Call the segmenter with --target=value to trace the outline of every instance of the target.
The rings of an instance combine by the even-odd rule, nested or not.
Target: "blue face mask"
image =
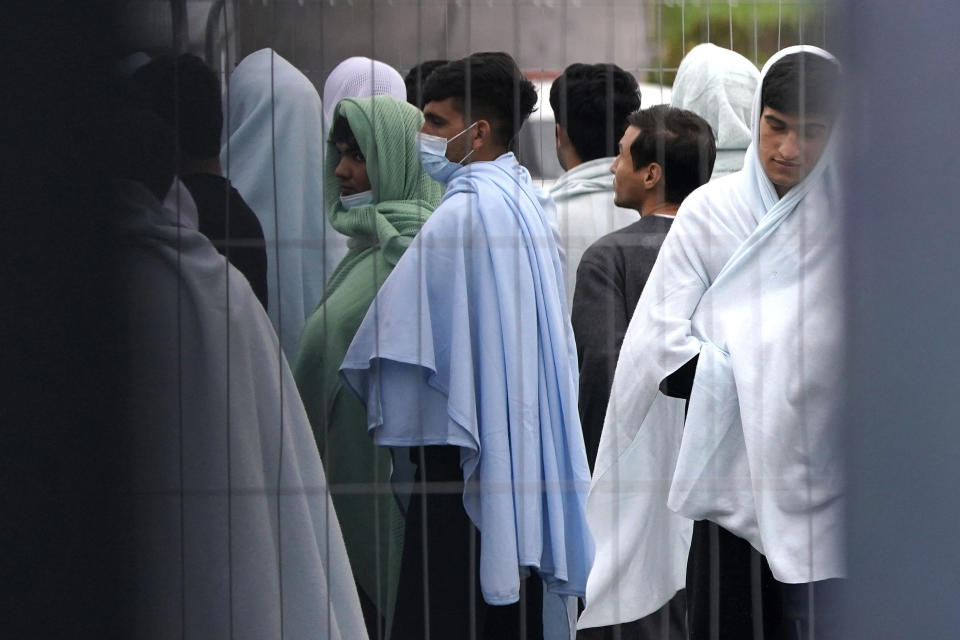
[[[369,205],[374,203],[374,196],[372,190],[368,190],[350,195],[340,195],[340,201],[344,209],[348,210],[359,207]]]
[[[464,134],[477,124],[476,122],[449,139],[420,132],[418,138],[420,161],[425,171],[435,180],[444,184],[448,182],[453,173],[460,168],[467,159],[476,151],[472,150],[456,164],[446,158],[446,149],[449,142]]]

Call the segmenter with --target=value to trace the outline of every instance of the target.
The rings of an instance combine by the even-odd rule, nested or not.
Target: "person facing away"
[[[689,110],[704,118],[710,125],[716,137],[717,158],[711,179],[715,179],[740,170],[743,166],[744,156],[751,140],[750,110],[759,80],[759,72],[754,64],[737,52],[708,43],[695,46],[681,61],[672,89],[671,104],[676,107]]]
[[[429,60],[420,63],[411,68],[403,79],[406,87],[407,101],[415,106],[419,109],[423,109],[423,87],[430,74],[436,69],[446,64],[449,60]]]
[[[323,171],[324,148],[323,109],[319,95],[308,78],[271,49],[261,49],[245,57],[230,75],[227,94],[227,139],[221,151],[221,162],[229,178],[260,220],[266,242],[269,300],[267,310],[288,361],[294,361],[305,321],[322,297],[325,283],[346,251],[346,238],[331,228],[324,207]]]
[[[326,159],[324,183],[331,225],[349,238],[349,251],[331,276],[324,298],[307,321],[293,373],[311,423],[332,490],[332,495],[358,587],[370,637],[384,637],[392,619],[403,540],[404,517],[390,490],[391,464],[390,452],[376,447],[366,433],[367,417],[362,403],[352,394],[344,391],[337,372],[348,347],[376,293],[440,199],[443,188],[421,169],[416,138],[424,119],[417,108],[388,96],[343,99],[335,108]]]
[[[578,265],[586,248],[601,236],[635,222],[637,214],[613,203],[613,179],[608,169],[617,151],[617,144],[627,127],[626,117],[641,107],[641,98],[637,82],[632,75],[614,64],[575,64],[567,67],[551,86],[549,99],[556,119],[555,135],[558,161],[565,172],[550,189],[550,194],[556,203],[561,246],[564,252],[566,304],[571,311]]]
[[[168,55],[160,56],[138,68],[130,78],[131,90],[143,105],[157,113],[171,126],[177,130],[179,143],[178,176],[196,206],[197,226],[200,232],[210,238],[217,250],[246,277],[264,308],[268,306],[267,257],[263,230],[257,217],[237,191],[223,175],[220,158],[223,117],[220,83],[215,72],[199,58],[189,53],[175,57]],[[167,200],[173,208],[181,209],[185,198],[175,196]]]
[[[174,180],[176,132],[154,112],[142,110],[120,115],[114,123],[115,203],[118,215],[118,252],[124,268],[117,282],[125,310],[120,330],[131,346],[126,376],[117,392],[128,439],[130,485],[119,490],[128,497],[134,523],[117,551],[131,566],[132,583],[120,589],[131,601],[135,627],[131,635],[156,640],[173,637],[290,639],[326,638],[348,640],[367,637],[346,552],[308,420],[269,319],[246,279],[218,253],[207,237],[183,223],[159,202]]]
[[[368,430],[379,446],[412,447],[419,493],[410,499],[393,635],[397,640],[430,636],[447,638],[570,637],[571,596],[580,596],[591,564],[592,544],[584,521],[583,500],[590,477],[576,407],[577,368],[572,331],[563,303],[562,267],[555,238],[553,201],[539,191],[508,147],[536,103],[536,91],[507,53],[477,53],[434,70],[424,88],[424,123],[419,142],[422,167],[446,187],[443,199],[379,291],[344,358],[340,375],[366,406]]]
[[[370,97],[376,95],[387,95],[402,101],[408,98],[407,90],[403,78],[396,69],[386,63],[361,56],[354,56],[341,61],[328,75],[323,87],[323,105],[324,131],[327,135],[333,123],[333,111],[342,99],[352,97]]]
[[[619,153],[609,170],[614,174],[615,204],[638,211],[640,220],[604,236],[586,250],[578,268],[572,318],[580,365],[580,387],[579,406],[589,464],[594,465],[619,352],[629,322],[660,249],[680,205],[689,194],[707,181],[713,168],[716,152],[710,125],[694,113],[665,105],[659,105],[630,114],[627,119],[628,126],[619,143]],[[582,630],[577,636],[584,639],[615,638],[649,639],[668,638],[682,640],[686,638],[685,603],[682,591],[659,611],[625,624]],[[663,629],[666,619],[669,630],[665,636]]]
[[[839,66],[828,52],[804,45],[779,51],[764,66],[752,110],[752,139],[742,170],[701,187],[682,203],[628,327],[615,374],[588,505],[591,529],[598,538],[598,553],[580,626],[594,626],[648,614],[686,586],[690,638],[744,638],[761,631],[765,638],[830,637],[836,614],[829,606],[837,578],[844,576],[843,531],[844,490],[838,422],[843,349],[842,212],[834,158],[837,130]]]

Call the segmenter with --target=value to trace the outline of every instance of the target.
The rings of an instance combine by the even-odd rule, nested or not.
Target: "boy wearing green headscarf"
[[[391,454],[375,446],[367,433],[367,411],[354,395],[343,389],[337,373],[347,349],[376,294],[405,249],[441,199],[443,187],[425,174],[420,165],[416,135],[422,126],[423,116],[415,107],[387,96],[348,98],[337,104],[327,150],[324,175],[326,210],[333,228],[349,237],[349,251],[332,275],[324,298],[306,323],[293,372],[321,453],[371,637],[382,637],[377,628],[389,630],[393,613],[403,541],[404,517],[390,489]]]

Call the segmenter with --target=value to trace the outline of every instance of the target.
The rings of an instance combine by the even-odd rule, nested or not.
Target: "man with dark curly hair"
[[[540,192],[509,149],[518,130],[534,108],[537,92],[506,53],[477,53],[434,70],[424,86],[424,124],[419,138],[422,168],[447,187],[442,200],[382,286],[345,357],[340,371],[350,388],[367,404],[368,430],[378,445],[411,450],[416,474],[409,506],[392,638],[520,638],[567,637],[576,596],[582,596],[593,553],[584,510],[589,474],[577,410],[577,365],[572,330],[564,305],[561,259],[554,230],[555,214],[552,200]]]
[[[571,310],[578,265],[586,249],[602,236],[636,222],[636,212],[614,204],[613,175],[608,171],[617,153],[617,146],[627,127],[627,116],[641,107],[641,98],[637,82],[633,75],[614,64],[588,64],[576,63],[568,66],[551,86],[549,99],[556,121],[555,132],[558,161],[565,172],[549,190],[557,206],[559,231],[565,258],[565,279],[567,303]]]

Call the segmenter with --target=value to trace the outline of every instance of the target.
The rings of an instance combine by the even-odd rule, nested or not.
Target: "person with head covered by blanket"
[[[391,474],[390,453],[374,445],[365,432],[366,413],[352,393],[344,392],[338,373],[343,357],[377,291],[442,196],[442,187],[421,169],[416,138],[424,119],[418,108],[390,96],[380,95],[371,97],[345,98],[336,105],[326,155],[324,183],[330,222],[336,230],[350,238],[350,250],[333,273],[322,300],[307,321],[293,371],[327,473],[368,628],[370,638],[384,636],[392,616],[403,541],[404,521],[401,506],[389,492],[376,489],[389,486]]]
[[[160,201],[174,181],[177,132],[159,115],[146,109],[125,107],[118,112],[109,141],[116,174],[112,197],[118,219],[115,240],[122,271],[117,283],[124,315],[116,330],[128,341],[125,359],[127,373],[117,391],[125,433],[127,484],[117,488],[127,499],[132,526],[124,532],[116,552],[129,564],[132,583],[117,585],[130,604],[130,636],[152,640],[182,638],[272,640],[364,640],[368,637],[347,553],[311,427],[274,328],[246,278],[218,252],[210,240]]]
[[[742,55],[711,43],[704,43],[696,46],[684,56],[678,68],[671,95],[671,106],[689,110],[704,118],[709,124],[716,138],[717,153],[711,180],[742,170],[746,151],[751,141],[751,112],[753,101],[759,82],[759,72],[754,64]]]
[[[830,594],[845,573],[843,546],[844,489],[838,422],[843,343],[842,210],[834,157],[837,140],[839,65],[828,52],[804,45],[779,51],[764,66],[751,117],[752,139],[742,170],[704,185],[685,200],[664,243],[625,336],[614,379],[587,507],[597,551],[579,627],[586,628],[635,620],[658,608],[686,586],[690,638],[831,638]]]
[[[409,507],[392,638],[570,638],[576,598],[583,595],[592,559],[592,545],[584,516],[589,474],[577,410],[578,361],[567,311],[553,202],[534,187],[530,176],[508,149],[518,130],[535,105],[536,92],[507,53],[477,53],[434,70],[424,86],[424,124],[420,136],[421,163],[431,176],[447,186],[442,200],[381,287],[344,358],[340,375],[366,405],[369,434],[379,446],[411,448],[417,471]]]

